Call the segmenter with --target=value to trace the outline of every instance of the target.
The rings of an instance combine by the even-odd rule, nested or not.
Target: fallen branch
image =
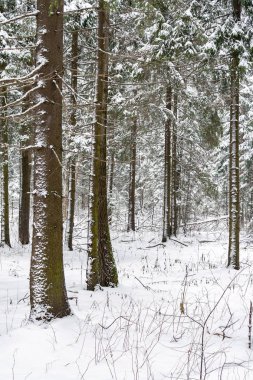
[[[169,239],[171,240],[187,247],[188,247],[188,245],[175,239],[171,238]]]
[[[134,277],[145,289],[149,291],[149,290],[153,290],[148,286],[144,285],[135,275]]]
[[[225,220],[228,219],[228,215],[224,215],[226,216],[222,216],[217,218],[210,219],[199,221],[188,223],[183,224],[178,227],[185,227],[195,225],[209,223],[213,222],[217,222],[221,220]]]
[[[153,248],[159,246],[163,246],[163,247],[167,246],[162,243],[158,243],[158,244],[152,246],[148,246],[145,248]]]

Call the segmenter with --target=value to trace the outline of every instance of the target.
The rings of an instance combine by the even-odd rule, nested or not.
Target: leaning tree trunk
[[[3,87],[0,94],[1,98],[1,104],[3,108],[1,124],[2,124],[1,136],[1,140],[2,148],[1,146],[2,156],[2,178],[3,182],[2,201],[2,212],[1,239],[3,243],[11,247],[10,239],[9,216],[9,168],[8,145],[8,123],[7,118],[5,118],[6,114],[7,94],[7,88]]]
[[[167,119],[165,127],[165,137],[164,160],[164,189],[163,212],[163,234],[162,241],[166,243],[167,237],[171,237],[171,129],[172,123],[171,118],[171,114],[167,115]],[[169,84],[166,89],[166,107],[168,112],[171,112],[172,106],[172,90]]]
[[[21,149],[21,187],[20,196],[19,219],[19,240],[22,245],[29,244],[30,236],[29,232],[30,212],[30,193],[31,171],[31,165],[30,150],[25,148],[30,144],[31,138],[30,140],[31,129],[29,125],[25,124],[21,127],[22,129],[21,134],[22,138]],[[29,108],[29,102],[30,98],[28,98],[28,104],[25,104],[24,111]],[[27,91],[31,88],[26,88]]]
[[[240,196],[239,159],[239,88],[240,84],[239,75],[239,62],[240,64],[239,53],[237,50],[233,50],[230,65],[230,144],[229,175],[229,237],[228,260],[228,266],[232,265],[234,269],[240,269],[239,254],[240,224]],[[241,14],[241,0],[233,0],[233,13],[235,22],[239,22]]]
[[[38,90],[35,98],[38,103],[36,115],[34,145],[34,178],[33,229],[32,253],[30,275],[30,285],[31,319],[49,320],[56,317],[63,317],[70,314],[65,285],[63,262],[63,252],[62,248],[63,232],[62,203],[62,95],[63,55],[63,1],[38,0],[37,7],[39,12],[37,18],[37,65],[40,69],[37,81],[42,84]]]
[[[118,283],[118,278],[117,271],[113,255],[110,237],[108,218],[107,191],[107,170],[106,159],[107,161],[106,146],[107,110],[108,94],[108,44],[109,40],[108,36],[109,18],[109,14],[107,10],[108,4],[103,0],[99,0],[98,15],[98,39],[97,62],[96,95],[96,106],[95,113],[96,119],[94,131],[95,133],[94,141],[92,186],[91,213],[91,242],[88,251],[87,288],[92,291],[98,283],[103,286],[116,286]]]
[[[71,98],[72,109],[71,116],[71,127],[72,129],[71,134],[73,137],[73,130],[76,124],[77,91],[77,83],[78,61],[78,30],[72,31],[72,51],[71,74],[71,85],[72,89]],[[69,189],[70,187],[69,195],[70,193],[69,210],[69,221],[68,242],[68,247],[71,252],[73,249],[73,241],[74,219],[75,212],[76,190],[76,158],[73,154],[70,161],[70,184]]]
[[[131,148],[130,160],[131,158],[130,165],[130,169],[129,196],[129,201],[128,220],[128,224],[127,231],[135,231],[136,228],[135,223],[135,203],[136,181],[136,155],[137,141],[136,143],[137,135],[137,119],[138,118],[134,117],[133,122],[131,126],[131,143],[130,150]]]

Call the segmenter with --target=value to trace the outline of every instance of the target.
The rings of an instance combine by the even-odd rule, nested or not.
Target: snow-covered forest
[[[249,380],[253,378],[253,156],[253,0],[246,0],[0,0],[0,325],[0,380],[162,380],[166,379],[191,380]]]

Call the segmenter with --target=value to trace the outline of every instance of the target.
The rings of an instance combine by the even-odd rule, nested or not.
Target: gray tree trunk
[[[230,143],[229,176],[229,237],[228,260],[228,266],[232,265],[235,270],[240,268],[239,252],[240,236],[240,186],[239,163],[239,115],[240,111],[239,96],[240,89],[239,68],[240,59],[238,50],[232,50],[230,68]],[[241,0],[233,0],[233,14],[235,22],[239,22],[241,15]]]
[[[9,223],[10,225],[9,216],[9,168],[8,145],[8,122],[5,117],[6,113],[6,108],[4,108],[2,113],[3,120],[1,121],[2,125],[1,134],[2,168],[3,189],[2,194],[2,220],[1,239],[3,243],[11,247],[10,238],[10,232]],[[3,87],[0,94],[1,100],[1,106],[5,107],[7,103],[7,88]]]

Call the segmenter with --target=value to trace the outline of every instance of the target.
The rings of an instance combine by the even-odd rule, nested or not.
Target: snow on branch
[[[39,12],[40,11],[33,11],[35,12],[31,12],[27,13],[14,17],[10,19],[6,19],[6,20],[0,22],[0,25],[4,25],[9,23],[14,22],[21,19],[29,17],[37,16]]]

